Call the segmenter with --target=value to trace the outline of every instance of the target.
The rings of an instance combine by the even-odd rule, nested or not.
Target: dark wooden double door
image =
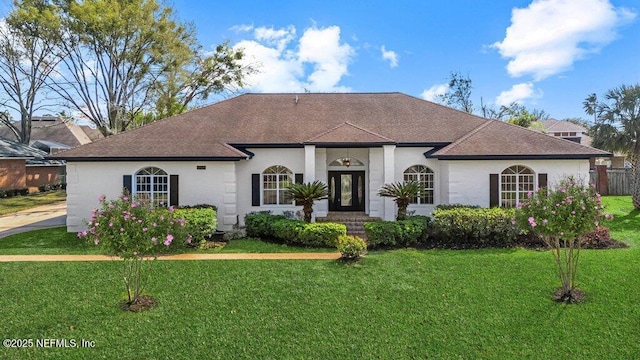
[[[329,171],[328,175],[329,181],[329,211],[364,211],[365,207],[365,171]]]

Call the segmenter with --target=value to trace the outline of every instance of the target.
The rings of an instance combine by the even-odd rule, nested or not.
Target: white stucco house
[[[228,230],[250,211],[271,210],[276,213],[299,209],[285,193],[288,183],[319,180],[330,186],[330,198],[316,203],[314,215],[321,218],[333,212],[355,211],[390,220],[394,218],[396,211],[394,199],[378,197],[377,192],[384,183],[411,180],[421,181],[427,191],[408,208],[419,214],[429,214],[437,204],[460,203],[485,206],[513,206],[529,191],[552,183],[564,175],[573,175],[588,180],[590,157],[611,155],[606,152],[495,120],[489,120],[399,93],[305,94],[246,94],[169,118],[60,153],[55,158],[67,160],[67,226],[69,231],[81,230],[101,194],[115,199],[125,187],[135,194],[174,205],[212,204],[217,206],[219,230]]]

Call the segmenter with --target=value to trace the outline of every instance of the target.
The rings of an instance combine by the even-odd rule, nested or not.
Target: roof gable
[[[391,139],[351,123],[347,121],[308,139],[303,143],[321,145],[340,144],[349,143],[351,144],[356,143],[360,144],[364,143],[369,144],[386,144],[395,143],[395,141]]]
[[[434,157],[442,159],[516,158],[586,158],[602,156],[612,156],[608,152],[578,144],[561,138],[549,136],[533,130],[496,120],[489,120],[488,122],[478,127],[455,142],[434,153]]]

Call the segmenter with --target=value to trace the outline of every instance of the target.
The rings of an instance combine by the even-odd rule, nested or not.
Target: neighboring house
[[[70,232],[85,228],[83,220],[89,217],[101,194],[115,199],[125,187],[138,196],[173,205],[213,204],[218,207],[219,229],[229,229],[251,211],[271,210],[277,213],[299,209],[287,195],[286,186],[294,182],[319,180],[329,185],[330,199],[316,202],[313,215],[323,217],[333,212],[356,211],[389,220],[394,219],[396,208],[393,199],[377,196],[378,190],[385,183],[417,179],[426,190],[409,208],[419,214],[429,214],[437,204],[460,203],[487,206],[515,206],[528,192],[555,182],[565,174],[589,180],[589,157],[610,155],[606,152],[502,122],[485,119],[400,93],[366,93],[306,94],[246,94],[160,121],[60,153],[54,158],[67,160],[67,225]]]
[[[591,137],[588,136],[588,129],[583,126],[568,121],[562,120],[549,119],[540,121],[543,125],[548,135],[559,137],[587,146],[591,146]],[[625,168],[625,156],[617,153],[610,157],[605,157],[595,158],[591,160],[592,165],[606,165],[611,168]]]
[[[38,187],[44,185],[54,185],[59,183],[64,172],[64,167],[62,162],[44,159],[49,154],[40,150],[23,144],[18,142],[0,139],[0,190],[14,190],[27,188],[31,191],[37,191]]]
[[[32,119],[32,128],[30,140],[30,145],[34,146],[34,143],[39,142],[36,147],[43,149],[48,147],[51,155],[58,151],[75,147],[89,143],[102,137],[100,131],[85,125],[78,125],[55,116],[34,116]],[[11,140],[17,140],[9,128],[5,126],[0,126],[0,137]]]

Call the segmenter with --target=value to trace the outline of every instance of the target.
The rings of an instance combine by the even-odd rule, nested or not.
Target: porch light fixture
[[[349,151],[347,148],[347,156],[344,158],[342,160],[343,165],[348,168],[351,164],[351,161],[349,155]]]

